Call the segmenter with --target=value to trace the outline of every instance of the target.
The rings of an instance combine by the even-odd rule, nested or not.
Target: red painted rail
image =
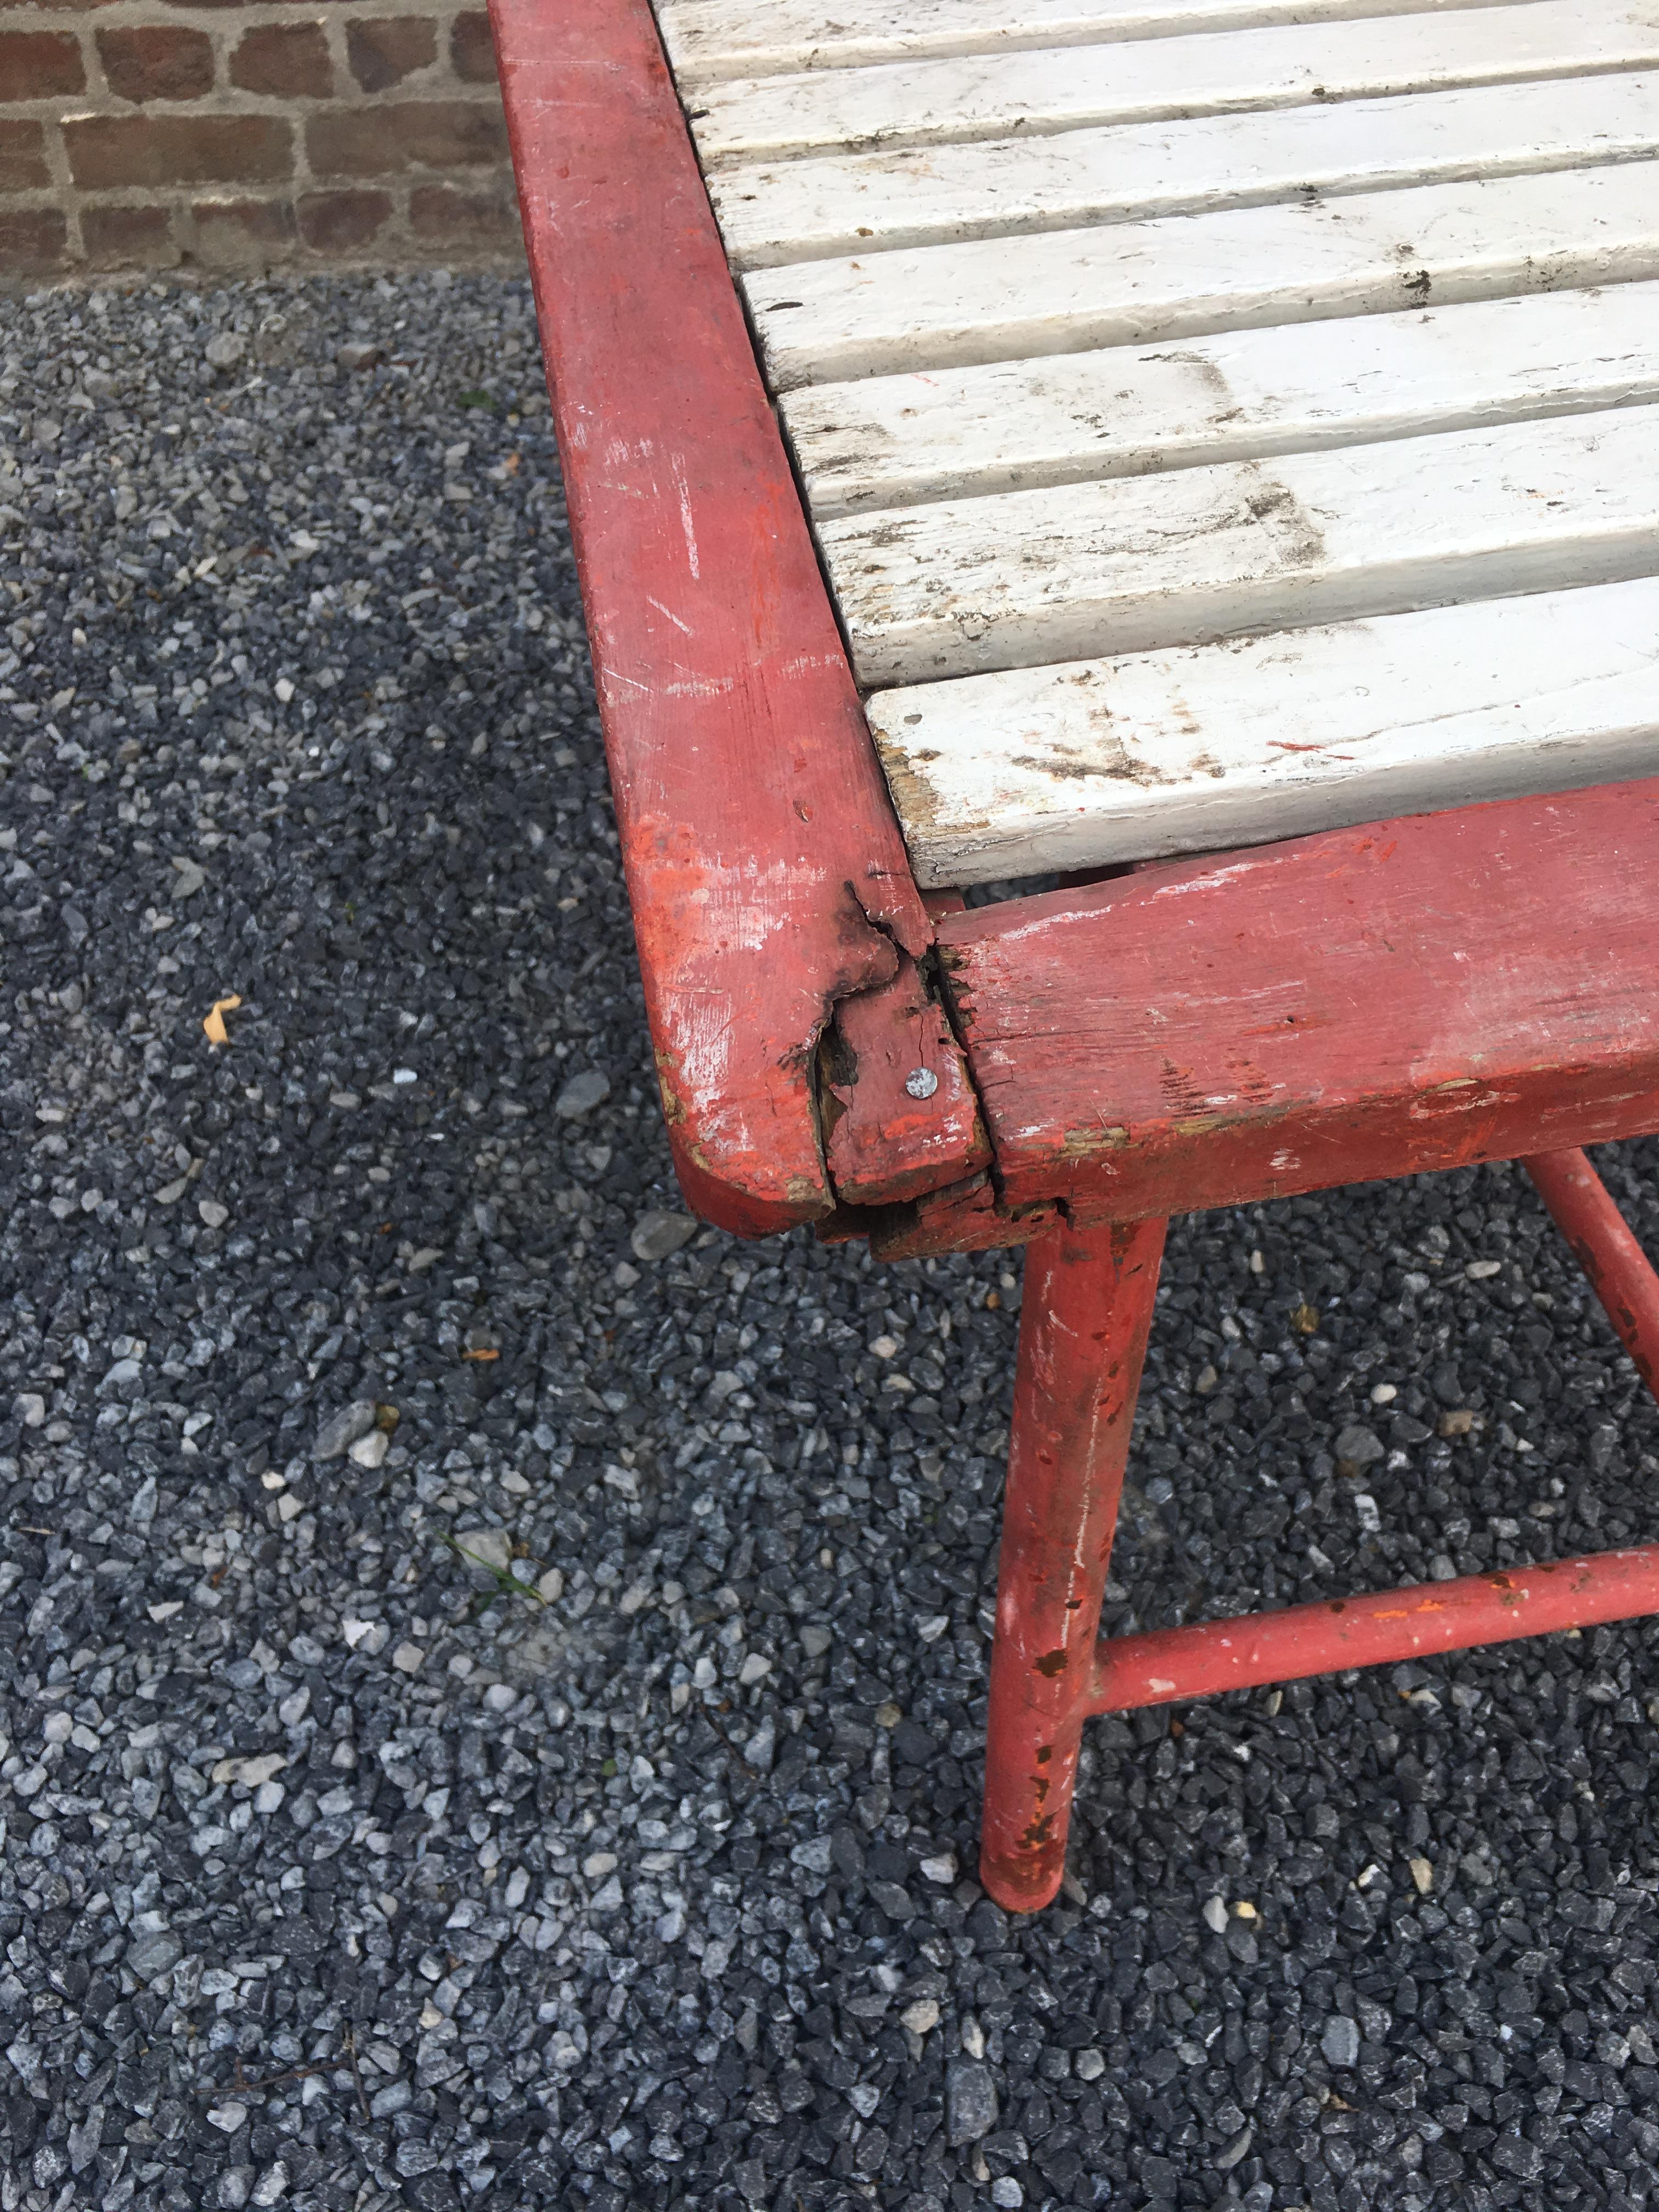
[[[814,1065],[817,1042],[837,1001],[887,983],[931,938],[647,0],[493,0],[490,9],[659,1076],[678,1176],[695,1209],[726,1228],[754,1236],[826,1216],[833,1201],[820,1144]]]
[[[1653,953],[1659,939],[1659,777],[1549,798],[1476,805],[1145,870],[1093,888],[1009,902],[944,919],[939,949],[1011,1215],[1030,1201],[1060,1200],[1077,1224],[1179,1213],[1648,1133],[1659,1127],[1659,1004]]]
[[[1347,1599],[1322,1601],[1277,1612],[1109,1639],[1097,1645],[1091,1711],[1114,1711],[1192,1699],[1224,1692],[1520,1638],[1547,1632],[1632,1619],[1659,1610],[1659,1546],[1650,1546]]]

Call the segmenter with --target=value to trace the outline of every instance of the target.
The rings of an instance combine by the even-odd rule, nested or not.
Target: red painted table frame
[[[1659,1388],[1659,1283],[1577,1146],[1659,1128],[1659,784],[1460,811],[1189,864],[975,913],[917,892],[647,0],[491,0],[495,33],[664,1106],[681,1185],[705,1218],[750,1237],[807,1223],[890,1257],[1030,1242],[991,1679],[982,1879],[1013,1910],[1045,1904],[1060,1884],[1081,1726],[1088,1714],[1659,1610],[1659,1547],[1097,1644],[1098,1614],[1169,1214],[1522,1154],[1638,1367]]]

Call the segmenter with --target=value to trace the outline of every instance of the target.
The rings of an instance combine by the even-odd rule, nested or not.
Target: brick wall
[[[481,5],[441,0],[0,0],[0,282],[85,271],[191,266],[210,270],[365,262],[474,262],[522,251],[487,18]]]

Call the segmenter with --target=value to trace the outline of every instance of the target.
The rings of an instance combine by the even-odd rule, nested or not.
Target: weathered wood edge
[[[931,939],[652,15],[645,0],[490,0],[490,11],[663,1102],[681,1188],[699,1214],[737,1233],[757,1236],[825,1216],[833,1206],[817,1115],[816,1047],[836,1002],[895,978],[901,952],[921,954]]]

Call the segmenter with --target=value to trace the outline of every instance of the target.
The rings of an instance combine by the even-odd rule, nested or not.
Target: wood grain
[[[733,267],[747,270],[986,238],[1018,236],[1319,196],[1328,198],[1437,182],[1530,174],[1650,158],[1659,145],[1659,72],[1492,87],[1175,122],[1066,131],[1060,136],[799,160],[721,171],[709,179],[710,192]]]
[[[818,518],[1304,451],[1659,400],[1659,284],[1635,283],[1385,315],[1340,318],[1156,344],[807,387],[786,398],[781,416],[811,511]]]
[[[1150,1218],[1596,1142],[1659,1130],[1659,995],[1653,988],[1653,945],[1659,941],[1659,781],[1651,778],[1551,799],[1528,799],[1387,822],[1204,861],[1152,866],[1097,887],[966,912],[940,924],[941,952],[1009,1205],[1063,1201],[1076,1221]]]
[[[743,282],[773,390],[787,392],[804,385],[1158,342],[1212,333],[1659,276],[1659,161],[1631,165],[1374,193],[1329,204],[1264,208],[805,264],[750,276]]]
[[[1571,788],[1659,769],[1659,578],[1243,638],[1231,644],[1011,672],[876,694],[867,707],[920,881],[964,885],[1245,845],[1398,813]]]
[[[1200,35],[817,71],[704,88],[689,104],[694,134],[705,169],[817,155],[967,143],[1320,103],[1326,105],[1533,79],[1559,79],[1659,66],[1659,9],[1651,0],[1522,0],[1522,3],[1425,18],[1394,17],[1215,32]]]
[[[1203,642],[1242,634],[1632,577],[1659,569],[1659,408],[1651,406],[952,502],[822,523],[818,536],[860,680],[872,688],[1068,659]]]
[[[1359,16],[1448,13],[1494,3],[1498,0],[907,0],[901,8],[886,0],[658,0],[657,13],[679,83],[690,88],[734,78],[840,68],[933,56],[1010,53],[1030,48],[1113,42],[1284,23],[1317,23]]]

